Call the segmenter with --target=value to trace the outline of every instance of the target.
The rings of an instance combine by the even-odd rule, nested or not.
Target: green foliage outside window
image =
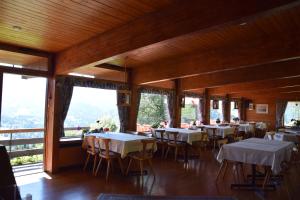
[[[142,93],[141,96],[140,105],[138,114],[137,123],[142,124],[147,124],[151,125],[158,124],[163,121],[167,121],[167,105],[165,102],[166,96],[164,95],[154,94]]]

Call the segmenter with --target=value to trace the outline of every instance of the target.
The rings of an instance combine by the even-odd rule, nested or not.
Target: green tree
[[[140,124],[147,124],[151,125],[159,123],[168,119],[166,114],[167,112],[166,105],[165,101],[166,97],[165,95],[154,94],[142,93],[141,96],[140,104],[137,121]]]

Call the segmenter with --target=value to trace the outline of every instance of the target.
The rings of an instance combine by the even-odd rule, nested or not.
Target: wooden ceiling
[[[300,1],[294,0],[246,0],[242,3],[238,0],[229,1],[209,0],[191,0],[187,1],[169,0],[142,1],[134,0],[102,0],[92,1],[86,0],[52,1],[40,0],[32,1],[10,0],[3,0],[0,4],[0,42],[33,48],[56,53],[56,74],[67,74],[71,72],[93,75],[98,78],[124,82],[124,72],[117,66],[131,68],[132,76],[132,83],[173,88],[175,79],[184,91],[203,92],[203,88],[208,88],[209,93],[213,94],[248,95],[244,88],[251,88],[260,87],[263,93],[264,86],[279,93],[296,91],[300,75]],[[231,87],[240,89],[232,93]],[[20,26],[22,30],[17,30],[14,26]]]
[[[52,52],[57,52],[88,39],[96,35],[104,32],[131,21],[146,14],[170,5],[174,1],[170,0],[125,0],[63,0],[0,0],[0,42],[21,46]]]
[[[0,50],[0,61],[0,65],[4,65],[2,63],[7,64],[20,65],[27,69],[33,69],[37,70],[46,71],[48,70],[47,59],[42,57],[30,55],[19,53],[8,51]]]

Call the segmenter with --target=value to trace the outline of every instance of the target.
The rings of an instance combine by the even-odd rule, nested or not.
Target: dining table
[[[237,142],[223,145],[220,150],[217,156],[217,160],[220,162],[229,161],[234,162],[238,162],[246,164],[251,164],[252,168],[251,182],[242,184],[231,184],[231,188],[257,189],[260,185],[256,183],[257,176],[256,167],[257,165],[269,167],[274,175],[278,174],[282,170],[281,165],[282,162],[290,160],[294,144],[291,142],[273,140],[269,140],[258,138],[251,138]],[[265,186],[270,189],[270,188],[275,189],[275,185],[271,184]]]
[[[121,154],[121,158],[125,158],[128,154],[134,152],[141,151],[143,147],[141,140],[150,139],[152,138],[150,137],[144,136],[119,132],[106,132],[102,133],[90,133],[85,136],[94,136],[97,138],[102,138],[111,139],[110,147],[110,151]],[[100,143],[100,148],[105,148],[103,143]],[[94,146],[99,147],[98,141]],[[155,145],[155,149],[156,151],[156,147]]]
[[[185,144],[184,153],[184,162],[187,163],[188,161],[189,147],[194,143],[192,142],[200,141],[202,138],[202,133],[205,132],[201,129],[195,128],[196,129],[186,128],[156,128],[158,129],[154,129],[155,132],[155,130],[159,131],[163,131],[178,132],[178,141],[183,143]],[[164,139],[167,139],[167,137],[168,136],[164,135]]]
[[[204,125],[204,130],[207,131],[207,132],[210,136],[215,135],[219,136],[223,138],[224,138],[229,135],[233,135],[234,133],[234,127],[229,126],[215,125]]]
[[[255,131],[255,127],[252,125],[248,123],[244,124],[240,124],[242,123],[238,124],[239,126],[239,131],[245,132],[246,134],[250,133],[254,133]]]
[[[203,130],[197,128],[193,129],[189,128],[158,128],[154,130],[161,130],[173,132],[178,132],[178,141],[185,142],[191,145],[192,145],[193,142],[201,140],[202,136]],[[167,137],[165,134],[164,138],[167,139]]]
[[[297,136],[300,136],[300,134],[294,133],[278,132],[273,133],[271,132],[267,132],[264,137],[264,139],[272,140],[283,141],[287,141],[297,143],[299,143],[299,140]],[[273,139],[272,137],[271,135],[273,135]]]

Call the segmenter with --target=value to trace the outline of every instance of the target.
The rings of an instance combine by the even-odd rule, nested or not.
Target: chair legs
[[[140,161],[140,169],[142,181],[142,186],[144,183],[144,179],[143,172],[144,174],[143,167],[143,161],[140,160],[139,163]]]
[[[126,171],[126,177],[128,175],[130,167],[132,162],[132,158],[131,157]]]
[[[98,172],[103,158],[101,156],[97,167],[95,173],[95,175],[96,177]]]
[[[83,170],[85,171],[88,164],[90,158],[90,154],[88,154],[85,164]]]
[[[168,145],[167,150],[165,154],[165,160],[167,158],[170,148]]]
[[[148,159],[148,161],[150,168],[151,171],[155,178],[155,175],[153,167],[152,160],[150,159]]]
[[[107,166],[106,177],[106,181],[108,181],[109,173],[110,169],[111,161],[109,158],[107,161]]]

